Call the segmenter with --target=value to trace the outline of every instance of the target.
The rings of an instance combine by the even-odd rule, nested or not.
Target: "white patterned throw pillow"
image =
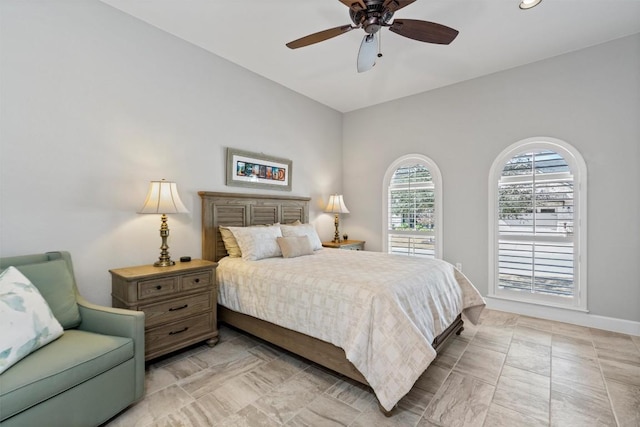
[[[259,260],[264,258],[279,257],[283,255],[276,239],[282,236],[279,223],[271,226],[251,227],[228,227],[236,239],[242,255],[243,260]]]
[[[36,287],[15,267],[9,267],[0,274],[0,374],[32,352],[58,338],[63,334],[63,328],[54,316],[46,302]]]

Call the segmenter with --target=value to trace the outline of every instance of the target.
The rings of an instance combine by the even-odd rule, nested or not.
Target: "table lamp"
[[[143,206],[139,213],[144,214],[161,214],[161,222],[160,235],[162,240],[161,251],[159,260],[154,263],[154,266],[163,267],[175,265],[175,262],[171,260],[168,250],[167,239],[169,235],[169,230],[167,222],[167,214],[184,213],[189,212],[182,202],[178,194],[176,183],[163,180],[159,181],[151,181],[148,193]]]
[[[343,199],[342,195],[335,194],[330,196],[325,212],[335,214],[335,218],[334,222],[335,226],[335,233],[333,242],[338,243],[340,242],[339,223],[339,215],[342,213],[350,213],[346,206]]]

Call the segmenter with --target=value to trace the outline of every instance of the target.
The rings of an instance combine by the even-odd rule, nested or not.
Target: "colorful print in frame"
[[[227,158],[226,185],[231,186],[247,187],[271,189],[286,191],[291,191],[292,185],[291,179],[292,167],[292,161],[290,160],[231,148],[227,148]]]

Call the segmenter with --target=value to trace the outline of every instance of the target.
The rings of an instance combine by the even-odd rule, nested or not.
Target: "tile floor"
[[[202,345],[174,354],[147,367],[146,381],[147,393],[144,399],[107,423],[108,427],[133,426],[381,426],[640,426],[640,337],[631,336],[485,309],[479,324],[475,326],[466,321],[464,333],[450,342],[399,405],[392,417],[386,418],[379,412],[374,395],[367,388],[233,329],[222,326],[220,343],[213,348]]]

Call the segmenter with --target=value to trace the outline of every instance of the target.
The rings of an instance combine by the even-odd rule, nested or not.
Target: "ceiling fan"
[[[324,41],[358,28],[364,29],[365,33],[358,53],[357,66],[358,72],[368,71],[375,65],[376,57],[383,56],[379,51],[379,30],[383,27],[389,27],[389,30],[402,36],[423,42],[448,45],[457,37],[458,31],[452,28],[436,23],[426,21],[410,19],[396,19],[390,22],[395,12],[417,0],[338,0],[349,8],[350,19],[354,23],[317,32],[287,43],[287,47],[295,49]]]

